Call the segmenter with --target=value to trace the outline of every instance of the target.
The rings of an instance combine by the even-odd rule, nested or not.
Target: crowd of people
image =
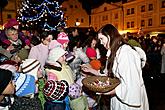
[[[66,29],[62,29],[58,32],[46,31],[39,32],[35,31],[31,33],[20,31],[19,26],[19,22],[15,19],[11,19],[5,24],[5,28],[0,32],[0,109],[9,110],[79,110],[97,110],[100,102],[97,101],[99,95],[108,95],[110,100],[109,106],[108,108],[112,110],[149,110],[148,100],[143,78],[142,70],[145,66],[146,62],[150,62],[153,52],[159,53],[162,57],[162,63],[161,73],[165,73],[164,66],[165,47],[164,42],[158,42],[156,38],[148,39],[150,38],[136,39],[130,38],[130,35],[123,37],[113,25],[107,24],[100,28],[98,32],[91,30],[85,33],[80,34],[78,29],[74,28]],[[91,91],[84,89],[82,81],[85,77],[89,77],[90,75],[114,77],[118,77],[120,80],[120,84],[113,90],[106,93],[94,93]],[[151,62],[153,61],[152,57]]]

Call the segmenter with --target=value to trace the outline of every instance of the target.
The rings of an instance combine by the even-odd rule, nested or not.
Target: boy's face
[[[15,42],[18,40],[18,32],[16,31],[10,31],[9,33],[8,31],[7,37],[11,40]]]
[[[2,93],[3,95],[14,94],[15,92],[15,86],[13,81],[11,80],[5,89]]]

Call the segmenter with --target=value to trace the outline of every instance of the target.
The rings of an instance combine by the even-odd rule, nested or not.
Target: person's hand
[[[23,48],[27,49],[30,49],[30,46],[27,45]]]
[[[99,72],[91,67],[89,64],[83,64],[82,66],[81,64],[81,69],[83,72],[90,73],[94,75],[99,75]]]
[[[109,95],[114,96],[115,94],[115,89],[112,89],[114,90],[104,93],[95,93],[98,95]]]
[[[81,69],[85,72],[91,72],[92,70],[92,69],[89,65],[85,64],[83,64],[82,66],[81,64]]]
[[[5,50],[9,51],[14,50],[14,46],[11,45]]]

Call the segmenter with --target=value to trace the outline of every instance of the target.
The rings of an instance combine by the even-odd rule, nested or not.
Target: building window
[[[76,4],[75,7],[76,8],[78,8]]]
[[[127,22],[127,28],[130,28],[130,22]]]
[[[102,16],[102,21],[104,21],[108,20],[108,16],[106,15],[107,16]]]
[[[118,13],[115,14],[115,19],[118,19]]]
[[[79,22],[79,20],[80,19],[76,18],[76,22]]]
[[[81,20],[81,23],[85,22],[84,21],[83,17]]]
[[[108,20],[108,15],[106,15],[105,18],[105,20]]]
[[[141,6],[141,12],[145,12],[145,6],[143,6],[145,5]]]
[[[145,25],[145,20],[141,20],[141,27],[144,27]]]
[[[149,6],[148,11],[152,11],[153,9],[153,4],[149,4]]]
[[[70,8],[73,8],[73,5],[70,5]]]
[[[130,15],[130,9],[127,9],[127,15]]]
[[[134,14],[134,8],[131,8],[131,14]]]
[[[12,18],[11,14],[7,14],[7,17],[8,19]]]
[[[152,26],[152,18],[151,18],[149,19],[148,20],[148,26]]]
[[[161,18],[161,24],[165,24],[165,16],[164,16],[162,17]]]
[[[67,8],[62,9],[65,11],[67,11]]]
[[[165,8],[165,1],[162,1],[162,8]]]
[[[107,11],[107,7],[104,7],[104,11]]]
[[[131,28],[134,28],[134,21],[132,21],[131,24]]]

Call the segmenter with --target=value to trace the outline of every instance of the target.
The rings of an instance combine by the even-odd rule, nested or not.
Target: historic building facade
[[[86,11],[82,8],[82,4],[77,0],[65,0],[62,4],[63,9],[65,14],[64,15],[66,20],[67,26],[68,27],[73,27],[77,26],[82,27],[89,27],[89,16]]]
[[[127,32],[136,33],[140,30],[144,32],[144,33],[153,32],[160,32],[165,31],[165,0],[130,0],[126,3],[122,4],[121,2],[108,4],[106,3],[105,3],[101,6],[97,8],[92,10],[91,19],[91,26],[93,26],[95,30],[97,30],[103,25],[108,23],[112,23],[115,26],[121,31],[119,32]]]

